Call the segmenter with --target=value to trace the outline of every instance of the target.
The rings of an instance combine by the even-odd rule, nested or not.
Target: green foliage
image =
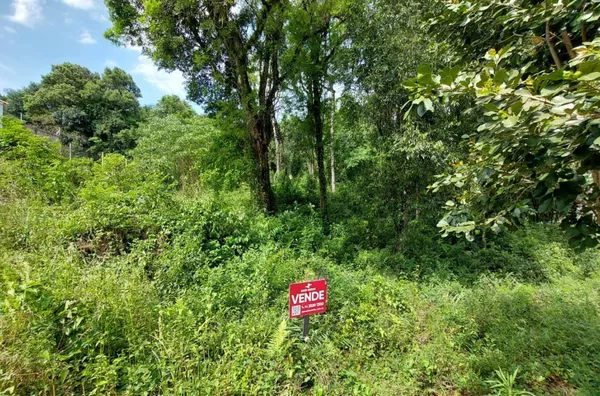
[[[179,118],[186,119],[193,118],[196,114],[195,112],[189,104],[175,95],[168,95],[162,97],[151,111],[151,115],[158,118],[166,117],[171,115]]]
[[[143,165],[160,172],[169,183],[177,183],[180,188],[184,190],[200,186],[218,191],[223,190],[230,190],[239,186],[242,182],[247,180],[248,169],[250,165],[246,154],[243,149],[244,140],[239,130],[231,128],[225,129],[220,129],[216,121],[202,117],[183,119],[178,116],[152,118],[136,130],[137,140],[137,147],[132,151],[132,155]]]
[[[491,48],[499,49],[508,46],[521,48],[518,53],[513,54],[512,60],[517,64],[524,64],[530,61],[547,66],[553,62],[549,47],[544,44],[547,33],[546,28],[547,23],[551,36],[567,33],[574,47],[592,39],[600,26],[598,20],[600,11],[596,3],[583,0],[560,1],[556,0],[538,1],[533,2],[524,0],[510,1],[494,1],[476,0],[471,2],[461,1],[443,1],[443,9],[433,15],[429,22],[432,32],[438,39],[454,47],[462,58],[462,62],[467,61],[477,61]],[[564,36],[550,38],[551,41],[556,41],[556,52],[559,60],[569,59],[568,48]]]
[[[34,92],[28,92],[24,97],[25,109],[31,121],[47,130],[60,133],[61,143],[66,144],[72,143],[75,147],[86,153],[98,156],[105,151],[123,152],[131,147],[132,141],[120,132],[135,125],[139,118],[139,102],[140,92],[130,75],[118,68],[106,68],[101,76],[90,71],[84,67],[68,63],[52,66],[52,71],[43,77],[38,89]]]
[[[320,215],[310,205],[298,204],[273,217],[257,213],[246,191],[232,191],[191,197],[165,185],[165,171],[179,160],[173,155],[155,163],[107,154],[92,165],[63,159],[75,197],[50,206],[33,195],[6,198],[0,205],[0,390],[17,394],[72,393],[192,394],[207,392],[217,394],[413,394],[455,392],[482,394],[500,391],[551,393],[564,389],[593,393],[600,386],[598,368],[600,319],[597,309],[598,254],[590,251],[578,257],[565,245],[556,229],[536,225],[501,237],[488,236],[487,244],[437,239],[434,228],[414,223],[403,239],[402,253],[369,247],[369,237],[357,214],[349,218],[339,213],[330,236],[323,236]],[[303,343],[299,323],[286,319],[288,284],[297,280],[327,277],[329,286],[328,314],[312,317],[309,344]],[[1,152],[6,163],[19,163],[25,155],[58,156],[44,140],[26,133],[15,120],[10,144]],[[212,122],[200,118],[189,122],[212,133]],[[519,366],[522,374],[497,380],[496,375]],[[168,117],[163,125],[181,125],[181,121]]]
[[[85,176],[85,168],[91,165],[86,161],[76,161],[68,164],[59,153],[59,148],[57,144],[51,142],[46,138],[41,138],[33,134],[23,126],[21,122],[12,118],[3,118],[3,126],[0,130],[0,187],[0,199],[14,199],[26,197],[36,197],[47,202],[58,202],[64,199],[71,199],[74,195],[73,188],[80,183],[80,178]]]
[[[415,95],[412,104],[421,115],[433,109],[432,99],[440,98],[451,106],[456,95],[470,95],[476,97],[476,103],[470,110],[481,115],[478,129],[462,136],[468,140],[469,154],[467,158],[456,163],[453,170],[442,176],[432,186],[434,191],[449,187],[456,197],[446,203],[447,215],[439,224],[443,231],[463,233],[471,240],[477,227],[488,227],[498,233],[503,226],[520,223],[524,217],[534,214],[545,216],[548,212],[559,217],[572,246],[580,250],[597,245],[598,156],[595,142],[598,136],[596,123],[597,99],[596,80],[600,75],[594,71],[599,67],[597,57],[600,42],[595,39],[568,52],[574,58],[564,67],[553,71],[541,62],[515,61],[525,49],[512,43],[499,50],[490,49],[485,56],[485,62],[470,71],[463,71],[457,66],[434,73],[427,64],[417,69],[418,76],[407,83]],[[552,13],[562,18],[573,18],[570,9],[576,1],[567,6],[554,8]],[[542,12],[539,5],[531,10],[538,18],[547,17],[549,10],[548,5]],[[513,25],[523,23],[522,17],[511,14],[509,19]],[[560,60],[555,58],[557,66],[561,66]],[[482,17],[477,10],[469,10]],[[578,20],[586,22],[582,15]],[[570,43],[563,37],[564,44]]]
[[[33,95],[39,88],[39,84],[31,82],[28,86],[21,89],[10,89],[6,90],[6,95],[4,99],[8,104],[5,109],[5,115],[11,115],[16,118],[20,118],[22,117],[24,121],[28,121],[31,119],[25,109],[24,98],[29,95]]]
[[[90,177],[86,179],[78,193],[79,207],[67,223],[66,234],[69,239],[76,242],[76,246],[83,254],[90,255],[120,254],[131,249],[132,244],[139,243],[155,244],[162,235],[162,225],[170,219],[170,208],[174,205],[171,200],[159,174],[143,172],[137,164],[128,164],[126,159],[118,154],[104,155],[101,163],[94,164]]]
[[[595,357],[599,347],[595,334],[600,328],[595,299],[586,301],[593,293],[597,280],[576,280],[569,276],[556,279],[558,283],[533,286],[509,280],[482,279],[477,285],[465,286],[450,282],[412,282],[391,274],[384,275],[372,264],[351,269],[303,250],[269,246],[248,250],[215,266],[191,265],[197,253],[211,250],[178,244],[164,246],[148,255],[140,244],[127,255],[83,261],[61,247],[50,257],[44,253],[26,256],[4,250],[1,326],[3,390],[14,386],[17,393],[39,393],[54,387],[57,392],[86,388],[86,392],[182,393],[215,392],[253,393],[274,392],[345,394],[352,392],[382,394],[421,394],[425,392],[441,392],[448,387],[481,395],[496,390],[495,371],[521,365],[523,372],[509,389],[529,389],[537,393],[551,392],[559,387],[593,392],[598,387]],[[311,318],[311,336],[308,346],[302,342],[299,325],[283,318],[287,305],[287,286],[290,281],[327,276],[331,294],[326,315]],[[169,273],[155,272],[148,278],[148,263],[156,260],[156,253]],[[191,282],[180,282],[191,273],[196,273]],[[37,257],[39,264],[26,264],[29,258]],[[187,237],[190,242],[197,233],[191,229]],[[37,376],[22,376],[26,371]],[[289,216],[280,220],[288,224]]]
[[[496,391],[495,395],[500,396],[529,396],[534,395],[530,392],[517,390],[513,390],[518,372],[518,367],[512,374],[506,373],[501,369],[495,371],[499,379],[487,381],[491,384],[491,388]]]
[[[120,43],[141,45],[163,68],[184,70],[192,99],[210,102],[210,118],[196,115],[185,101],[167,95],[154,107],[139,109],[135,84],[121,69],[106,70],[102,76],[71,64],[57,65],[37,89],[8,93],[23,99],[34,121],[62,129],[65,140],[80,136],[96,159],[68,159],[60,154],[58,145],[34,135],[13,117],[4,118],[0,134],[0,394],[264,395],[461,395],[597,394],[600,387],[600,252],[592,249],[576,253],[596,238],[597,182],[596,85],[600,43],[585,28],[596,27],[596,2],[448,2],[445,10],[436,2],[360,1],[291,2],[274,0],[241,2],[107,0],[113,26],[106,35]],[[289,283],[326,277],[328,285],[327,314],[311,316],[309,339],[302,337],[301,322],[287,318]],[[268,201],[271,179],[268,153],[277,99],[285,103],[277,149],[284,163],[273,183],[279,212],[265,214],[255,206],[249,185]],[[326,144],[336,153],[337,190],[328,194],[329,219],[317,207],[325,189],[317,190],[315,153],[321,163],[320,188],[324,186]],[[539,42],[540,28],[554,30],[555,54],[565,66],[550,70],[549,46],[525,45],[530,34]],[[339,103],[324,100],[322,87],[330,79],[343,91]],[[440,36],[432,43],[421,20],[431,11]],[[479,49],[509,40],[511,45],[488,53],[482,63],[473,62]],[[325,109],[333,111],[334,141],[327,134]],[[442,239],[436,225],[443,209],[449,213],[439,225],[448,233]],[[296,104],[306,102],[314,113],[309,117]],[[569,36],[578,46],[574,57],[567,45]],[[317,125],[323,141],[314,140]],[[475,35],[465,41],[460,31]]]

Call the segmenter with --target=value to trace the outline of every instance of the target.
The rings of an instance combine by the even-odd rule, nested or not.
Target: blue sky
[[[132,75],[142,94],[141,104],[153,104],[165,94],[174,94],[185,98],[184,79],[180,72],[169,73],[157,69],[149,59],[141,54],[139,49],[119,47],[103,38],[104,31],[111,26],[103,0],[0,0],[0,93],[9,88],[20,88],[32,81],[40,81],[42,75],[46,74],[50,71],[51,65],[66,62],[76,63],[96,72],[102,72],[105,67],[118,66]]]

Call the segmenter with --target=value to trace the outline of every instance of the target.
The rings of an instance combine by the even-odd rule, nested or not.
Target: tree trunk
[[[573,45],[569,36],[569,34],[566,30],[562,32],[561,33],[561,37],[564,44],[566,48],[570,58],[572,59],[576,57],[576,53],[575,53]]]
[[[420,214],[420,193],[418,185],[416,188],[416,195],[415,214],[415,220],[419,220]]]
[[[581,32],[581,36],[582,42],[587,42],[588,40],[587,29],[585,23],[586,22],[581,22],[580,25]],[[584,0],[581,5],[580,10],[581,13],[583,13],[587,4],[587,0]]]
[[[561,69],[562,65],[562,64],[556,50],[552,40],[552,36],[550,28],[550,21],[549,18],[546,22],[545,36],[545,40],[555,64],[557,68]]]
[[[321,101],[322,89],[320,80],[317,78],[311,78],[310,82],[312,91],[309,100],[310,101],[309,110],[311,114],[314,128],[316,146],[317,158],[317,168],[319,184],[320,206],[322,216],[324,224],[324,228],[326,233],[328,232],[328,221],[327,198],[327,184],[325,172],[324,161],[323,126],[323,121],[321,111]]]
[[[410,205],[408,201],[406,200],[407,198],[405,196],[405,200],[403,203],[403,228],[402,232],[404,235],[407,231],[409,226],[410,218]]]
[[[268,151],[271,133],[271,119],[270,115],[260,114],[254,117],[250,117],[250,127],[253,153],[255,158],[256,168],[257,192],[259,203],[265,212],[269,213],[273,213],[276,208],[274,195],[271,187]]]
[[[600,170],[592,170],[591,172],[593,181],[600,190]],[[595,208],[594,210],[597,224],[600,225],[600,198],[598,198],[594,206]]]
[[[281,172],[283,165],[283,141],[281,133],[277,119],[273,115],[273,128],[275,141],[276,157],[276,175],[279,176]]]
[[[307,158],[307,167],[309,176],[312,180],[314,177],[314,161],[312,149],[311,149]]]
[[[331,186],[332,194],[336,192],[335,162],[335,158],[334,145],[335,142],[334,137],[334,126],[336,105],[335,98],[335,91],[333,86],[333,82],[330,83],[331,101],[330,126],[330,157],[331,179]]]

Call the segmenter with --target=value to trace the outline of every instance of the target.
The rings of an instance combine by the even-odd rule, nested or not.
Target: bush
[[[67,238],[75,242],[82,253],[101,255],[109,253],[121,254],[130,250],[132,245],[139,241],[150,240],[157,241],[163,235],[164,225],[171,221],[177,210],[177,205],[163,184],[162,178],[157,174],[144,172],[136,163],[129,163],[121,154],[104,155],[102,162],[96,163],[91,171],[91,175],[84,183],[77,195],[78,207],[70,218],[64,232]]]
[[[368,218],[341,210],[334,214],[330,235],[323,235],[321,217],[312,205],[290,199],[303,190],[308,198],[310,189],[291,182],[278,187],[291,190],[285,209],[270,217],[255,210],[247,188],[204,192],[197,196],[180,192],[159,164],[107,154],[101,161],[64,160],[45,142],[20,130],[2,152],[6,185],[19,185],[0,201],[0,394],[261,394],[372,395],[489,394],[499,371],[513,373],[518,369],[515,387],[541,394],[581,393],[594,395],[600,387],[600,341],[598,251],[575,255],[553,226],[532,225],[511,233],[480,237],[474,242],[440,238],[435,228],[415,221],[397,238],[386,223],[377,228],[379,217]],[[287,319],[288,283],[326,277],[329,286],[327,314],[310,317],[310,341],[302,341],[301,321]],[[31,146],[48,159],[25,164]],[[27,180],[26,165],[44,171]],[[60,189],[49,190],[55,179]]]
[[[197,187],[219,191],[235,189],[248,179],[246,169],[251,168],[246,154],[243,149],[244,144],[236,130],[220,130],[215,121],[200,116],[187,119],[173,116],[163,118],[153,117],[137,130],[138,137],[137,146],[131,153],[142,166],[152,169],[164,176],[168,183],[175,183],[183,190],[193,189]]]

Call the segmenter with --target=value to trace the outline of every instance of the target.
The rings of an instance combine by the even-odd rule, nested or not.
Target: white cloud
[[[113,68],[118,66],[117,62],[116,62],[112,60],[106,60],[105,63],[105,67]]]
[[[12,6],[14,10],[14,14],[8,16],[8,19],[14,22],[22,24],[29,27],[34,27],[36,23],[43,19],[42,11],[42,7],[41,3],[43,0],[12,0]]]
[[[74,8],[83,9],[87,10],[95,7],[95,5],[94,0],[62,0],[62,2],[69,6]]]
[[[16,34],[16,30],[14,28],[7,26],[5,26],[4,29],[5,30],[10,33],[12,34]]]
[[[108,18],[105,14],[98,12],[91,12],[90,14],[90,18],[95,21],[99,22],[103,22],[110,23],[109,19]]]
[[[79,42],[82,44],[92,44],[96,43],[96,41],[89,32],[90,31],[84,30],[83,31],[80,37]]]
[[[0,70],[13,74],[15,73],[15,70],[12,68],[0,62]]]
[[[153,63],[151,59],[141,54],[138,58],[138,63],[133,70],[132,73],[142,76],[146,81],[161,91],[166,94],[173,94],[185,99],[186,95],[184,84],[185,80],[182,73],[179,71],[175,71],[170,73],[164,70],[159,70]]]
[[[65,17],[64,22],[66,24],[71,24],[73,21],[73,19],[69,17]]]

